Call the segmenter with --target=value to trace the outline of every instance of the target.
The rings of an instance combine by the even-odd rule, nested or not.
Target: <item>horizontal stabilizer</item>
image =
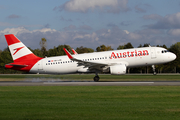
[[[7,64],[6,63],[5,68],[14,67],[27,67],[29,65],[25,65],[15,64]]]

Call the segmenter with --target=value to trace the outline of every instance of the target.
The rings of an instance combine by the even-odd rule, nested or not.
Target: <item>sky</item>
[[[117,49],[118,45],[123,45],[129,42],[135,47],[137,47],[141,44],[149,43],[151,46],[158,45],[165,45],[169,47],[173,44],[180,42],[180,0],[157,0],[159,1],[151,0],[50,0],[38,0],[34,1],[30,0],[0,0],[0,50],[6,49],[7,45],[4,35],[7,34],[13,34],[19,39],[27,46],[33,49],[40,48],[39,42],[41,41],[41,38],[46,38],[47,42],[47,49],[53,48],[58,46],[66,44],[70,46],[75,49],[81,46],[95,49],[101,45],[111,46],[113,49]]]

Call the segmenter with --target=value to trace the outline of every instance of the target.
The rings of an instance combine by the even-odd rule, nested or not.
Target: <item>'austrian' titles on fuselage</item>
[[[141,56],[145,56],[149,55],[149,54],[148,50],[135,50],[133,51],[127,51],[119,53],[117,52],[112,52],[111,55],[110,59],[114,59],[113,58],[115,59],[120,58],[126,58],[128,55],[128,57]]]

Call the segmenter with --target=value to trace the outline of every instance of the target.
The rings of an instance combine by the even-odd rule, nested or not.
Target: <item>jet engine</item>
[[[124,64],[120,64],[122,65],[116,65],[110,66],[110,73],[114,75],[119,75],[126,74],[126,65]]]
[[[89,72],[90,72],[88,68],[81,68],[77,70],[79,71],[78,72],[84,73]]]

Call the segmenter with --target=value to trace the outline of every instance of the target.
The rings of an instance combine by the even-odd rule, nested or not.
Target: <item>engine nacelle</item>
[[[126,65],[124,64],[120,64],[122,65],[116,65],[110,66],[110,73],[114,75],[119,75],[126,74]]]
[[[79,71],[78,72],[84,73],[89,72],[90,72],[88,68],[81,68],[77,70]]]

